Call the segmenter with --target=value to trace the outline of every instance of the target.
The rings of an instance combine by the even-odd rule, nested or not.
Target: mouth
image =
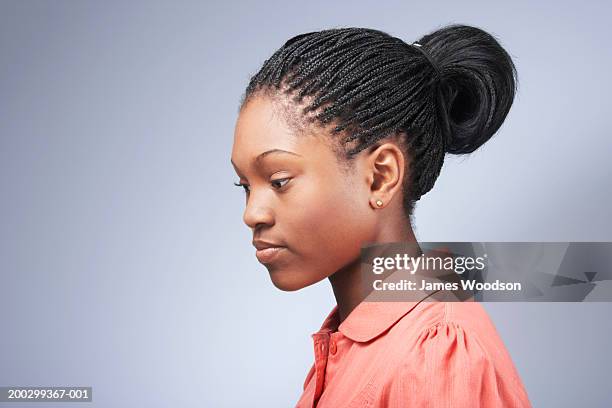
[[[256,250],[256,256],[259,262],[263,264],[267,264],[272,263],[286,248],[284,247],[276,246],[274,247],[270,247],[262,249]]]

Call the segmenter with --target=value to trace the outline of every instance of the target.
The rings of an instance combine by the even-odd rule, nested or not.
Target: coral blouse
[[[446,407],[467,408],[490,407],[531,407],[527,393],[509,354],[484,308],[477,302],[444,302],[422,300],[418,302],[361,302],[339,326],[337,304],[333,309],[318,332],[312,334],[315,360],[304,382],[302,395],[297,404],[296,408],[327,407],[337,408],[352,407]]]

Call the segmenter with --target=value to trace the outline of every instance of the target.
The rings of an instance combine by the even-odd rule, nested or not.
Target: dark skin
[[[246,207],[242,219],[253,232],[253,238],[264,240],[283,246],[272,262],[264,264],[269,271],[273,284],[281,290],[294,291],[328,278],[331,284],[338,308],[341,323],[365,297],[360,287],[360,257],[362,245],[389,242],[417,242],[411,224],[402,207],[402,184],[407,157],[403,153],[399,141],[393,137],[381,141],[376,145],[359,153],[350,171],[344,171],[334,154],[332,137],[319,129],[298,133],[279,112],[277,103],[267,96],[259,95],[252,98],[241,109],[235,128],[231,162],[246,191]],[[255,161],[259,154],[273,149],[280,149],[294,153],[272,152]],[[377,199],[383,201],[382,207],[376,204]]]

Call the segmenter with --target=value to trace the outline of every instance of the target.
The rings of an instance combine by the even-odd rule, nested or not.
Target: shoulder
[[[432,406],[445,406],[451,400],[456,407],[498,406],[521,407],[530,407],[528,398],[517,371],[505,346],[483,306],[476,302],[447,302],[431,303],[418,311],[424,315],[412,317],[424,324],[410,336],[404,338],[404,345],[394,381],[395,397],[403,403],[410,401],[417,405],[422,400],[438,401]]]
[[[505,346],[493,322],[481,303],[477,302],[422,302],[398,322],[395,332],[395,341],[408,345],[425,345],[429,346],[444,345],[448,342],[453,342],[467,338],[473,342],[475,347],[473,351],[480,351],[486,354],[494,354],[501,349],[506,350]]]

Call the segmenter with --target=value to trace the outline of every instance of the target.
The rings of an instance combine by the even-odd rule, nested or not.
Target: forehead
[[[238,167],[249,165],[251,160],[263,152],[272,149],[279,149],[292,151],[307,157],[320,158],[331,153],[329,140],[322,132],[307,131],[298,123],[300,119],[297,115],[297,108],[287,107],[284,103],[265,97],[257,96],[248,101],[241,111],[236,122],[232,152],[232,160]]]
[[[249,156],[273,148],[290,149],[295,147],[298,141],[296,136],[285,122],[280,116],[275,104],[268,98],[256,97],[248,101],[248,102],[242,109],[237,119],[234,135],[234,140],[232,152],[232,158],[239,159],[239,156]]]

